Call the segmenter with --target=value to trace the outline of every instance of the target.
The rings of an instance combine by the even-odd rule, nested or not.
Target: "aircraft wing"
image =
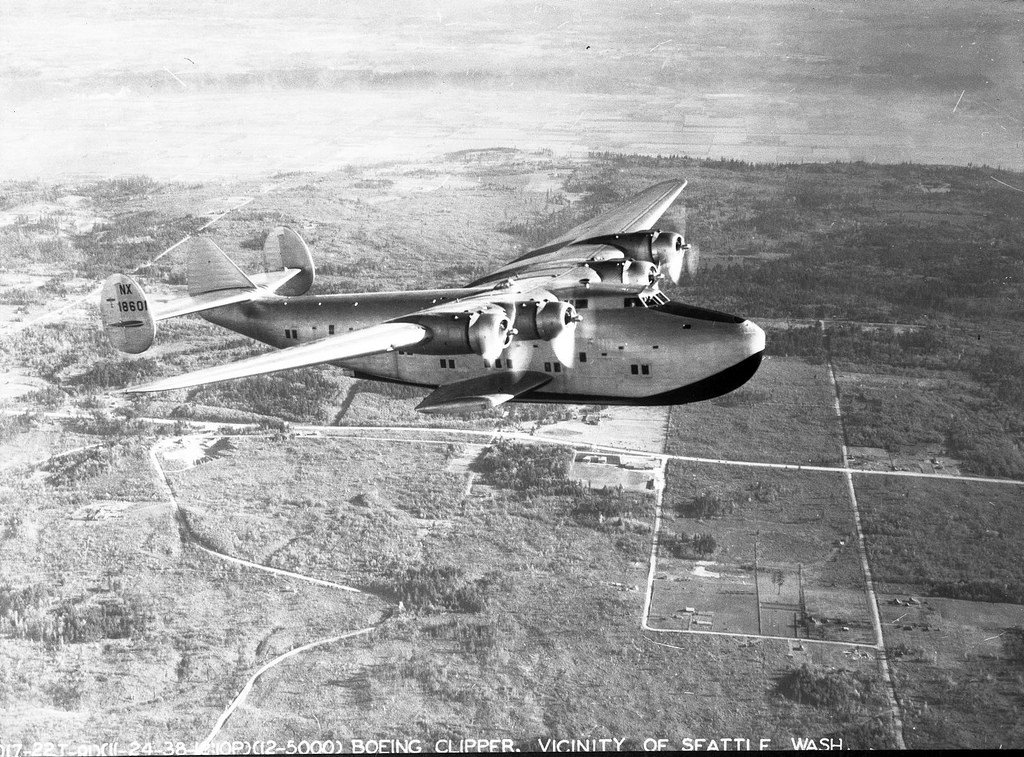
[[[650,229],[678,197],[687,184],[686,180],[670,180],[653,186],[606,212],[579,225],[545,245],[526,254],[479,280],[474,282],[470,286],[497,281],[504,278],[528,276],[556,276],[574,267],[591,262],[623,259],[623,252],[611,246],[602,244],[585,244],[586,240],[597,237]]]
[[[418,344],[429,338],[430,332],[422,326],[410,323],[386,323],[259,355],[232,363],[212,367],[127,388],[124,393],[142,393],[172,390],[275,372],[391,351],[403,347]]]

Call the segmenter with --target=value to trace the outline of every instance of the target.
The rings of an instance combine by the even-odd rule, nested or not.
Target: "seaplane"
[[[308,246],[294,229],[282,225],[269,231],[263,249],[263,271],[246,274],[207,236],[192,236],[187,244],[187,295],[153,307],[138,281],[119,273],[103,282],[99,304],[103,329],[112,346],[128,354],[142,354],[154,344],[157,322],[190,314],[276,348],[252,357],[126,388],[127,393],[163,392],[322,364],[334,365],[357,378],[411,385],[431,390],[415,409],[429,413],[460,413],[484,410],[509,402],[581,403],[611,405],[669,405],[706,401],[739,388],[757,372],[765,347],[765,331],[745,318],[671,300],[658,286],[665,280],[676,282],[696,272],[698,251],[677,232],[654,227],[683,191],[687,182],[674,180],[660,183],[474,281],[453,288],[390,292],[314,294],[315,267]]]

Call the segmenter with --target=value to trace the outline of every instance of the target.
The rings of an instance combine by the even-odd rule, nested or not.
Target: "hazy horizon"
[[[346,164],[415,159],[469,148],[514,147],[568,155],[591,151],[658,153],[769,162],[852,160],[992,165],[1024,171],[1024,82],[1019,59],[1024,43],[1024,6],[994,1],[945,4],[872,2],[824,7],[800,0],[764,4],[719,1],[636,3],[627,15],[621,3],[601,2],[567,6],[531,2],[485,3],[457,1],[432,4],[399,3],[383,14],[374,3],[218,3],[133,3],[8,2],[0,10],[0,174],[10,179],[147,174],[159,179],[249,177],[284,171],[333,169]]]

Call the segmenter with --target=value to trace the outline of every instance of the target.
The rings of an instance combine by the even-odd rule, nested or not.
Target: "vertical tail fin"
[[[153,343],[156,331],[155,321],[146,296],[140,285],[134,279],[122,274],[114,274],[102,284],[100,300],[100,312],[103,329],[112,345],[118,350],[131,354],[138,354],[148,349]]]
[[[281,226],[273,229],[267,236],[263,250],[265,269],[268,273],[287,270],[299,271],[274,291],[279,294],[287,296],[296,296],[304,294],[311,286],[315,277],[315,270],[311,255],[307,245],[295,231],[290,228]]]
[[[255,285],[213,241],[205,237],[193,237],[190,243],[187,260],[187,276],[188,294],[193,297],[210,292],[237,289],[254,289]]]

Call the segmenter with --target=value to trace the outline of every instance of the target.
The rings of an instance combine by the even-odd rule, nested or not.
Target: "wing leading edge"
[[[652,186],[608,211],[579,225],[545,245],[520,257],[470,285],[474,286],[514,276],[535,275],[553,276],[574,266],[596,261],[619,260],[623,258],[622,252],[608,245],[573,244],[598,237],[644,230],[651,228],[679,196],[688,183],[684,180],[671,180]]]

